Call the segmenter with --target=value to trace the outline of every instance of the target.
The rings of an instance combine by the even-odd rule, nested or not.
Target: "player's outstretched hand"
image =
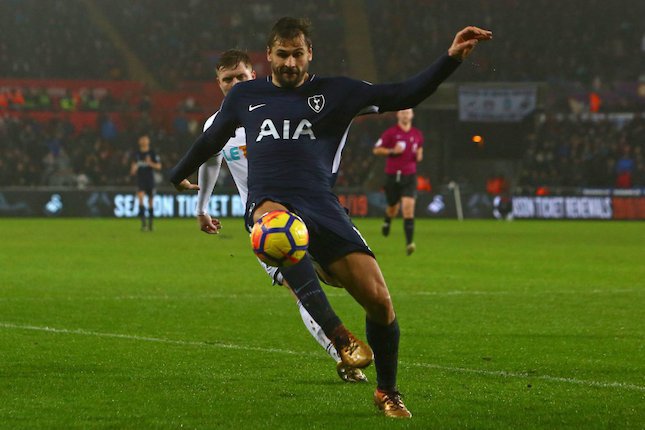
[[[212,219],[209,214],[204,214],[202,215],[198,215],[198,220],[200,225],[200,229],[204,232],[208,234],[218,234],[221,227],[221,222],[217,219]]]
[[[200,189],[198,185],[197,184],[193,184],[189,181],[187,179],[183,179],[179,184],[174,185],[177,191],[183,191],[198,190]]]
[[[468,56],[479,42],[480,41],[484,41],[491,40],[493,36],[491,31],[481,29],[473,26],[469,26],[458,32],[455,37],[451,46],[448,51],[448,55],[453,58],[462,61]]]

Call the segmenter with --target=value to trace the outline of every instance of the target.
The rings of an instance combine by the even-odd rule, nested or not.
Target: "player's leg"
[[[372,363],[372,352],[368,346],[359,340],[347,330],[332,308],[320,284],[309,256],[305,255],[301,261],[293,266],[281,268],[281,273],[288,283],[289,287],[313,320],[319,324],[327,338],[333,342],[343,362],[351,367],[362,368]],[[265,213],[275,210],[288,210],[284,205],[270,200],[264,200],[253,210],[252,217],[254,223]]]
[[[154,197],[155,191],[154,189],[150,189],[147,193],[148,201],[148,229],[149,231],[153,231],[154,209]]]
[[[141,222],[141,229],[142,231],[146,231],[147,227],[146,222],[144,201],[145,191],[140,189],[137,191],[138,209],[138,217],[140,218]]]
[[[339,280],[331,273],[325,268],[323,268],[321,264],[316,260],[314,256],[310,255],[311,260],[317,275],[320,281],[321,281],[327,285],[337,288],[343,288],[343,287]]]
[[[414,197],[403,196],[401,200],[402,204],[402,213],[404,225],[404,229],[406,240],[406,249],[407,255],[412,254],[416,248],[415,244],[413,240],[414,236],[414,221],[415,201]]]
[[[410,412],[403,403],[397,387],[398,352],[400,333],[398,323],[387,286],[375,258],[371,255],[360,252],[355,252],[344,256],[329,264],[329,270],[338,278],[345,288],[366,311],[366,327],[367,339],[374,353],[374,359],[377,375],[377,388],[374,399],[376,404],[389,417],[412,417]]]
[[[273,280],[273,284],[282,285],[286,288],[295,300],[303,323],[308,331],[315,340],[336,363],[336,369],[339,376],[343,381],[352,383],[359,382],[367,382],[367,378],[363,372],[359,369],[350,367],[343,363],[334,345],[325,334],[320,326],[304,307],[293,291],[291,289],[286,281],[277,267],[269,266],[258,260],[261,265]]]
[[[413,241],[414,231],[414,217],[416,193],[416,186],[417,184],[416,175],[407,175],[401,179],[401,191],[402,213],[404,221],[404,229],[406,240],[406,252],[408,256],[412,254],[415,251],[416,247]]]
[[[386,207],[384,221],[382,227],[382,233],[386,238],[389,234],[391,226],[391,222],[394,217],[395,219],[398,214],[400,206],[398,202],[393,205],[388,204]]]
[[[389,235],[392,219],[398,215],[400,204],[400,187],[395,175],[387,175],[386,183],[384,188],[387,205],[386,208],[384,221],[382,227],[382,234],[386,237]]]

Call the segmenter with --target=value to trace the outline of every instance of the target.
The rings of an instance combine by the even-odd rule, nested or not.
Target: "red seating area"
[[[136,119],[142,115],[149,115],[153,123],[169,129],[177,113],[182,113],[191,119],[199,120],[211,115],[221,103],[222,95],[214,82],[194,82],[186,83],[181,90],[169,91],[148,91],[141,82],[131,81],[71,80],[13,79],[0,79],[0,114],[13,117],[30,118],[40,122],[46,122],[52,119],[64,119],[72,123],[77,131],[87,127],[95,127],[100,113],[110,113],[114,121],[120,127],[127,117]]]

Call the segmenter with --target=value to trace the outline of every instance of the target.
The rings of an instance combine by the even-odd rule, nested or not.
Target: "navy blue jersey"
[[[222,148],[238,126],[245,127],[249,170],[248,182],[250,202],[257,195],[270,195],[280,197],[295,195],[314,197],[320,193],[330,192],[340,163],[341,154],[352,119],[361,113],[392,111],[413,107],[429,96],[458,66],[459,62],[444,54],[429,68],[412,78],[400,83],[373,85],[366,82],[343,77],[327,78],[312,76],[297,88],[283,88],[275,86],[269,78],[239,83],[230,91],[212,125],[200,136],[187,154],[172,171],[171,181],[177,184],[191,174],[208,158]]]
[[[136,175],[138,184],[154,184],[154,169],[148,165],[146,159],[147,161],[148,156],[152,162],[157,163],[159,162],[159,156],[152,150],[145,152],[138,150],[133,153],[132,162],[137,164],[138,169]]]

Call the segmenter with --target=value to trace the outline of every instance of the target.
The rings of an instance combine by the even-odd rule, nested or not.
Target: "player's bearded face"
[[[267,52],[267,58],[271,65],[273,83],[284,88],[291,88],[296,87],[302,84],[308,75],[308,67],[312,57],[312,49],[306,45],[305,38],[301,35],[300,37],[289,40],[276,40],[271,48]]]

